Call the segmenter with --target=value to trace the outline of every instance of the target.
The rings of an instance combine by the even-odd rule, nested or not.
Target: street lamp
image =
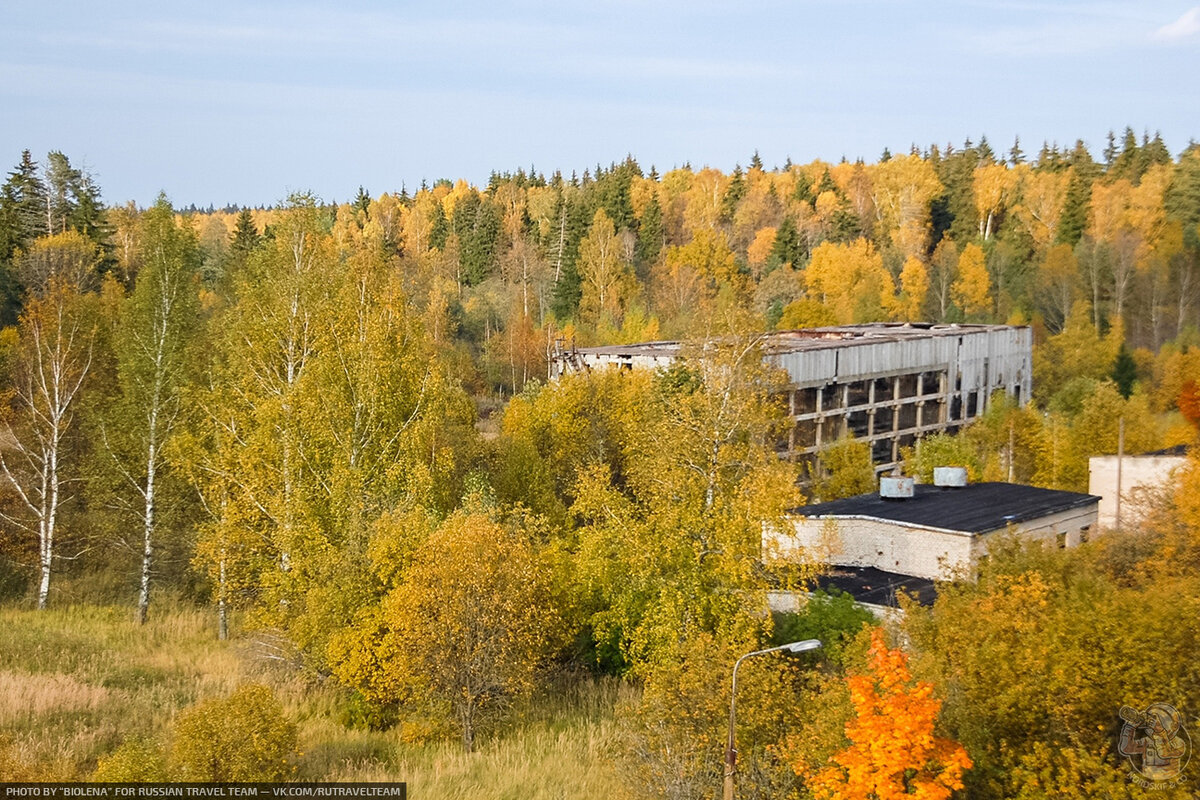
[[[732,680],[728,738],[725,763],[723,800],[733,800],[734,796],[737,752],[735,742],[736,702],[737,674],[738,668],[745,659],[752,657],[782,651],[797,653],[813,650],[822,647],[822,641],[815,639],[809,639],[751,652],[740,657],[735,663],[732,674]]]

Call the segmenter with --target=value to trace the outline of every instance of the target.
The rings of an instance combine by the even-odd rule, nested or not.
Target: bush
[[[835,588],[829,593],[819,590],[814,592],[799,613],[777,612],[773,614],[774,626],[770,644],[777,645],[814,638],[822,641],[825,658],[837,665],[844,665],[844,650],[866,626],[876,624],[873,615],[855,602],[852,596]]]
[[[172,760],[179,779],[200,781],[277,781],[292,776],[297,733],[295,725],[285,718],[281,704],[269,688],[259,685],[248,685],[240,688],[227,698],[204,701],[182,712],[176,724]]]
[[[126,741],[107,758],[101,759],[91,779],[98,782],[160,782],[167,780],[168,774],[164,754],[152,741],[140,738],[133,738]]]

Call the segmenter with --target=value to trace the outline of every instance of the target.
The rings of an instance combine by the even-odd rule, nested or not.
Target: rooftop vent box
[[[935,467],[933,473],[935,486],[944,487],[963,487],[967,485],[967,470],[963,467]]]
[[[882,476],[880,480],[879,494],[881,498],[890,499],[905,499],[914,497],[914,479],[909,477]]]

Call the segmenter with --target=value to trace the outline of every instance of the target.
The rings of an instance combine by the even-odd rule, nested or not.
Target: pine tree
[[[1014,167],[1025,162],[1025,158],[1023,150],[1021,149],[1019,136],[1016,136],[1012,147],[1009,153],[1009,162]]]
[[[1137,377],[1137,367],[1135,361],[1123,342],[1122,342],[1114,363],[1111,376],[1118,390],[1123,398],[1128,400],[1132,394]]]
[[[1111,167],[1118,153],[1116,143],[1116,139],[1114,131],[1110,129],[1107,135],[1107,141],[1106,146],[1103,152],[1104,161],[1107,169]]]
[[[68,221],[74,215],[75,197],[82,179],[82,173],[71,166],[68,158],[61,151],[52,151],[48,154],[45,172],[45,180],[47,187],[45,215],[47,232],[51,234],[64,232],[68,227]]]
[[[355,199],[350,205],[363,214],[365,219],[368,214],[369,209],[371,202],[371,196],[360,184]]]
[[[231,237],[230,246],[231,251],[243,260],[259,244],[260,237],[249,209],[241,209],[235,224],[235,229]]]

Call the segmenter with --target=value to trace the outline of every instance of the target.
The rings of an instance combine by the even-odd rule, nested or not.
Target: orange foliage
[[[1189,380],[1182,387],[1177,401],[1178,407],[1185,418],[1196,428],[1200,430],[1200,388],[1195,381]]]
[[[869,653],[869,674],[848,676],[847,681],[856,716],[846,723],[845,732],[852,745],[832,756],[831,763],[806,777],[814,795],[821,800],[855,800],[859,798],[943,800],[962,787],[961,774],[973,765],[964,748],[956,742],[933,736],[934,723],[941,707],[930,683],[912,680],[905,653],[887,648],[881,629],[874,629]],[[801,760],[792,763],[800,775],[809,771]]]

